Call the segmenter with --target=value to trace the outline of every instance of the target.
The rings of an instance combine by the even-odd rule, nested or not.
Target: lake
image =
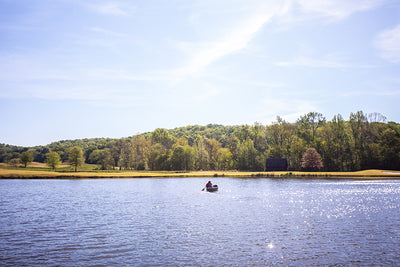
[[[165,179],[32,180],[0,180],[0,266],[88,266],[126,265],[133,266],[260,266],[273,265],[306,266],[321,265],[400,265],[400,180],[331,180],[208,178]],[[201,190],[209,179],[219,186],[219,192],[210,193]]]

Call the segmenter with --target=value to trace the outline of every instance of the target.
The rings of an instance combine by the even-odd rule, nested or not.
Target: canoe
[[[212,187],[208,187],[205,189],[209,192],[213,192],[218,191],[218,185],[213,185]]]

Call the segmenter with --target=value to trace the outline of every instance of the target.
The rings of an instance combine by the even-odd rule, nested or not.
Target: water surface
[[[309,265],[400,265],[400,181],[389,180],[379,181],[268,179],[211,178],[220,188],[218,192],[211,193],[200,191],[210,178],[174,179],[112,179],[90,180],[0,180],[0,266],[81,265],[185,266],[189,265],[204,266],[245,266],[284,265],[296,266]]]

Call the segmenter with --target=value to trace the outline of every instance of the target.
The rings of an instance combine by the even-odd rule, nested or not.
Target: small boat
[[[218,191],[218,185],[214,185],[211,187],[206,187],[206,190],[209,192],[213,192]]]

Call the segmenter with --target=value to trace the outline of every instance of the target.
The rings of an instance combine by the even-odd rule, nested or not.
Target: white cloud
[[[186,64],[182,67],[174,70],[171,80],[175,83],[179,82],[192,75],[199,74],[212,64],[221,58],[228,55],[233,54],[246,48],[258,32],[262,30],[263,26],[273,19],[283,22],[294,22],[309,19],[313,19],[321,17],[336,20],[344,19],[354,13],[374,8],[382,4],[384,0],[355,0],[351,1],[345,0],[287,0],[279,3],[271,1],[266,2],[262,1],[254,3],[258,8],[250,11],[246,10],[248,17],[238,21],[237,26],[227,30],[225,27],[225,32],[219,40],[205,40],[201,42],[192,43],[188,42],[179,42],[178,46],[186,52],[190,51],[190,55]],[[289,62],[281,62],[277,65],[284,66],[306,66],[310,67],[343,68],[347,66],[344,63],[328,56],[327,58],[315,59],[305,57],[301,57]]]
[[[282,3],[282,8],[280,13],[276,14],[276,26],[275,30],[286,30],[305,21],[310,21],[321,20],[326,23],[336,22],[345,19],[355,13],[372,9],[382,5],[391,0],[289,0]]]
[[[121,69],[103,68],[94,68],[78,65],[76,69],[62,68],[52,68],[52,64],[40,64],[36,62],[30,62],[10,60],[14,65],[6,64],[0,64],[0,69],[5,70],[0,75],[0,79],[9,81],[11,76],[16,81],[23,82],[29,80],[50,80],[80,82],[85,83],[112,80],[130,82],[146,82],[156,86],[170,89],[168,85],[161,86],[159,82],[180,82],[189,77],[201,74],[211,65],[222,58],[245,50],[265,25],[275,18],[281,19],[286,16],[290,16],[294,7],[300,7],[300,11],[309,14],[330,17],[343,18],[357,11],[368,9],[378,5],[382,1],[364,1],[356,0],[352,1],[336,0],[288,0],[283,2],[269,1],[251,2],[258,8],[247,8],[242,13],[235,11],[233,16],[219,29],[207,28],[211,25],[196,25],[214,32],[223,32],[219,38],[210,40],[205,37],[199,42],[180,42],[180,48],[186,52],[188,57],[182,67],[151,72],[140,70],[126,69],[122,65]],[[293,60],[277,63],[278,66],[298,66],[336,68],[345,68],[346,64],[336,58],[327,56],[319,59],[305,56],[299,56]],[[126,16],[136,9],[127,2],[119,1],[100,1],[84,4],[92,10],[102,14],[122,16]],[[115,38],[119,37],[130,37],[125,34],[109,30],[102,27],[85,28],[100,35],[112,38],[103,39],[87,37],[75,44],[79,45],[88,43],[95,46],[117,47],[118,42],[130,38]],[[400,61],[399,50],[395,44],[400,42],[393,38],[392,30],[382,34],[380,44],[382,50],[396,52],[397,58],[390,56],[391,60]],[[206,88],[202,97],[206,99],[220,93],[208,80],[199,80]],[[89,99],[93,94],[92,90],[82,88],[76,91],[70,91],[74,98]],[[56,94],[49,90],[43,90],[42,94],[34,93],[39,97],[68,97],[66,93]],[[397,39],[400,27],[396,27]],[[177,55],[177,60],[181,61],[181,55]],[[87,95],[81,91],[88,91]]]
[[[210,65],[223,57],[237,52],[247,47],[247,46],[258,32],[262,29],[263,25],[269,21],[277,12],[276,8],[269,7],[269,9],[260,10],[256,13],[250,14],[247,18],[235,23],[236,26],[231,28],[223,37],[218,40],[212,41],[204,41],[200,44],[196,43],[186,43],[180,42],[179,44],[180,48],[186,51],[190,51],[190,56],[187,62],[187,64],[182,67],[175,70],[175,74],[173,80],[175,82],[179,82],[192,75],[200,73]]]
[[[387,60],[394,63],[400,63],[400,25],[397,25],[395,28],[383,31],[377,38],[375,41],[376,46],[380,51],[382,57]]]

